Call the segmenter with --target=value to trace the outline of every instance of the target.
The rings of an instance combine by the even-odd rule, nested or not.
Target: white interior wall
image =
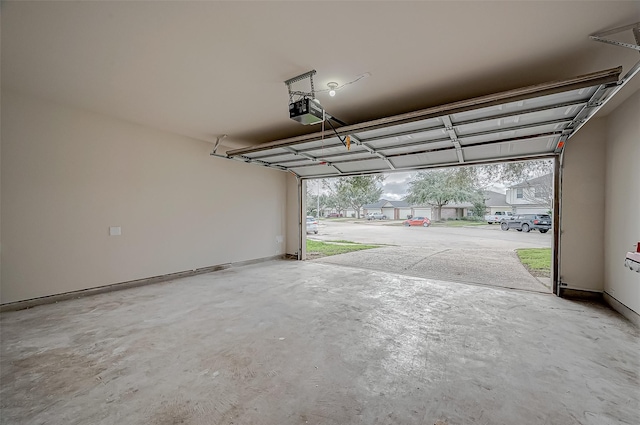
[[[640,275],[622,266],[627,251],[632,251],[640,240],[640,122],[639,118],[640,108],[640,89],[608,116],[607,124],[606,171],[606,203],[605,212],[604,291],[609,295],[640,315]]]
[[[2,91],[2,132],[1,183],[2,197],[0,302],[5,303],[217,265],[280,255],[285,252],[287,187],[285,172],[210,157],[211,144],[151,129],[109,117]],[[122,236],[109,236],[109,226],[121,226]]]
[[[605,168],[606,124],[604,118],[590,120],[565,146],[562,189],[561,246],[560,280],[569,288],[599,292],[603,290],[604,268],[604,240]]]

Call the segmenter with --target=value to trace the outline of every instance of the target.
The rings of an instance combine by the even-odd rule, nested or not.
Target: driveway
[[[430,228],[393,226],[388,223],[366,223],[334,222],[326,220],[321,223],[319,235],[313,235],[312,239],[325,240],[348,240],[356,242],[389,245],[376,249],[355,252],[313,260],[318,262],[378,270],[418,277],[519,289],[540,292],[549,292],[549,279],[539,279],[532,276],[520,262],[515,252],[515,248],[546,248],[551,246],[553,235],[535,232],[525,233],[513,231],[501,231],[498,226],[452,227],[428,227]]]

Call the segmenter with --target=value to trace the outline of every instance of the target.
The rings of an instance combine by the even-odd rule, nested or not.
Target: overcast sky
[[[385,181],[383,183],[383,191],[381,198],[389,200],[402,200],[407,195],[408,185],[409,181],[415,176],[416,172],[401,172],[397,173],[393,173],[387,174]]]

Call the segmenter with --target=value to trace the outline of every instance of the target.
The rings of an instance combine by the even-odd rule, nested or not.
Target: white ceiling
[[[228,134],[226,145],[240,147],[315,131],[318,127],[301,125],[288,118],[288,97],[284,80],[316,68],[316,88],[325,88],[329,80],[343,84],[368,71],[371,76],[342,89],[334,99],[323,93],[318,97],[329,113],[351,124],[552,80],[567,78],[622,65],[624,74],[640,57],[636,51],[598,43],[587,38],[592,33],[640,21],[640,2],[595,1],[591,2],[326,2],[2,2],[2,89],[22,92],[213,143],[217,135]],[[636,80],[615,97],[617,104],[640,87]]]

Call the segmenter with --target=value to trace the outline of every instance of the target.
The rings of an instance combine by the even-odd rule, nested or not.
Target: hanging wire
[[[355,79],[334,88],[333,89],[329,88],[316,91],[316,93],[323,93],[328,92],[332,90],[338,91],[345,87],[346,86],[353,84],[364,78],[369,77],[371,74],[369,72],[365,72],[367,73],[362,74]]]

